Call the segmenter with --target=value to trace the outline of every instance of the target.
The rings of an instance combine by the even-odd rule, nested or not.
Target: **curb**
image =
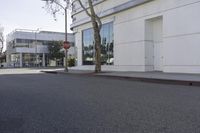
[[[40,72],[51,74],[65,74],[76,75],[89,76],[109,78],[121,80],[135,81],[142,82],[154,83],[161,84],[179,85],[190,86],[198,86],[199,88],[200,84],[200,81],[195,81],[179,80],[163,79],[152,78],[138,77],[132,77],[122,76],[106,75],[100,75],[93,73],[69,73],[54,71],[42,71]]]
[[[56,71],[40,71],[40,72],[52,74],[58,74],[58,72]]]
[[[78,73],[66,72],[52,71],[39,71],[41,72],[51,74],[62,74],[66,75],[64,74],[73,75],[78,75],[91,76],[95,76],[94,73]]]
[[[151,83],[164,84],[178,85],[191,86],[200,86],[200,81],[195,81],[179,80],[163,79],[152,78],[138,77],[131,77],[121,76],[105,75],[94,75],[96,76],[109,78],[118,79],[125,79],[131,81],[147,82]]]

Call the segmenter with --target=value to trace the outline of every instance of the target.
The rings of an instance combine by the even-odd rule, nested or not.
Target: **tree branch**
[[[97,15],[95,16],[97,21],[98,21],[99,27],[100,31],[102,27],[102,23],[100,17]]]
[[[81,1],[82,0],[75,0],[78,1],[80,5],[89,17],[93,17],[92,16],[88,11],[86,7],[85,7]]]
[[[46,6],[45,7],[47,11],[48,12],[52,14],[55,20],[56,20],[56,14],[61,11],[62,8],[63,11],[66,10],[68,7],[67,8],[68,0],[66,1],[65,0],[62,2],[59,1],[61,0],[41,0],[46,2]],[[66,2],[66,5],[67,6],[65,6],[63,2]]]
[[[59,1],[55,0],[51,0],[51,4],[54,3],[58,5],[63,9],[65,10],[65,8],[61,3],[60,5]]]

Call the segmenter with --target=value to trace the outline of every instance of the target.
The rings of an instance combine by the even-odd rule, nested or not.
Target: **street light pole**
[[[65,40],[67,43],[68,38],[67,40],[67,7],[65,7],[64,11],[65,9]],[[65,49],[65,71],[68,72],[68,51],[69,50]]]
[[[38,63],[38,53],[37,50],[38,52],[37,47],[37,42],[38,44],[37,37],[37,33],[40,29],[41,28],[37,28],[35,31],[35,67],[37,67]]]
[[[35,32],[35,64],[34,62],[36,68],[37,66],[37,29]]]

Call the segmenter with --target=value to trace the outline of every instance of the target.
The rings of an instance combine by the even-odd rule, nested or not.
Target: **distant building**
[[[101,18],[103,26],[101,31],[102,41],[101,49],[102,53],[101,57],[103,66],[102,67],[103,70],[132,71],[156,71],[169,72],[192,73],[200,73],[200,51],[199,53],[200,45],[200,0],[94,0],[94,6],[97,13]],[[94,46],[93,31],[90,17],[85,12],[80,6],[78,2],[74,0],[72,15],[73,22],[71,28],[75,34],[75,38],[78,54],[78,68],[83,69],[94,69]],[[83,2],[84,5],[87,5],[87,2]]]
[[[18,29],[7,35],[6,46],[7,44],[7,51],[6,55],[7,65],[9,67],[33,67],[44,66],[42,67],[49,65],[48,54],[48,42],[53,41],[64,41],[65,37],[65,33],[46,31],[39,31],[39,32],[32,30],[24,30]],[[69,53],[73,56],[75,56],[74,38],[73,34],[69,33],[68,34],[68,40],[71,44],[72,46],[70,50],[69,48]]]

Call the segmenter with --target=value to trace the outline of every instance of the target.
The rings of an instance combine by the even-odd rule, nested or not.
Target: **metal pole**
[[[65,41],[67,41],[67,6],[65,9]],[[65,71],[68,72],[68,51],[69,50],[65,49]]]
[[[37,29],[35,32],[35,67],[37,67],[37,40],[36,35]]]
[[[39,33],[40,28],[37,28],[36,32],[35,30],[35,59],[36,67],[38,67],[38,55],[37,42],[38,44],[37,37],[37,31]]]

